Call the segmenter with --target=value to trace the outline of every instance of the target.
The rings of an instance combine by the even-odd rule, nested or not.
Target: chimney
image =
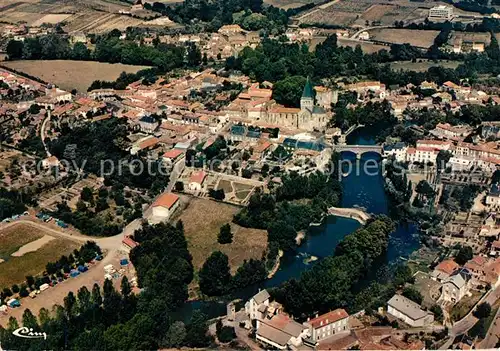
[[[315,315],[315,318],[319,318],[317,317],[319,316],[317,312]]]

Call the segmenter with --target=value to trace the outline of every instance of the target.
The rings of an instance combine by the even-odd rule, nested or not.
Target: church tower
[[[300,102],[300,106],[302,111],[307,110],[312,111],[314,106],[314,94],[312,85],[308,77],[306,82]]]

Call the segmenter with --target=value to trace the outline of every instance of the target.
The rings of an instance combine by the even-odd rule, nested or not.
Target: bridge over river
[[[355,154],[357,159],[360,159],[363,154],[369,152],[373,152],[378,154],[383,157],[383,149],[381,145],[332,145],[332,149],[337,152],[351,152]]]

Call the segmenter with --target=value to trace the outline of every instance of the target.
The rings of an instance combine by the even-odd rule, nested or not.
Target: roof
[[[435,267],[435,270],[438,270],[446,273],[449,275],[451,275],[459,266],[455,261],[451,260],[444,260]]]
[[[266,289],[262,290],[251,298],[258,304],[260,304],[264,302],[271,297],[270,296]]]
[[[395,294],[388,302],[388,305],[392,307],[400,312],[405,315],[414,320],[417,320],[425,317],[429,313],[422,310],[420,305],[409,299],[399,294]]]
[[[291,335],[288,334],[283,331],[280,330],[266,324],[262,323],[259,327],[257,331],[257,335],[264,338],[269,340],[281,346],[285,346],[291,338]]]
[[[445,283],[450,283],[454,285],[459,289],[460,289],[466,285],[467,283],[471,278],[471,274],[467,269],[463,268],[453,274]]]
[[[191,183],[195,183],[202,184],[206,176],[206,174],[204,171],[201,171],[197,172],[193,172],[191,175],[189,182]]]
[[[178,196],[172,193],[163,193],[163,194],[159,196],[153,204],[152,206],[155,207],[165,207],[169,209],[179,200]]]
[[[310,81],[309,77],[307,77],[306,83],[303,90],[302,98],[312,98],[314,97],[314,93],[312,85]]]
[[[131,248],[134,248],[139,245],[138,243],[134,241],[131,237],[127,236],[122,240],[122,243]]]
[[[174,159],[175,159],[181,155],[183,154],[183,150],[179,149],[172,149],[164,153],[163,158]]]
[[[285,333],[291,336],[295,337],[299,337],[303,330],[308,328],[295,321],[289,317],[283,314],[279,314],[274,316],[271,320],[266,319],[260,320],[260,325],[267,325],[277,330]],[[258,331],[260,331],[260,327],[259,327]]]
[[[348,313],[343,309],[337,309],[310,320],[308,323],[311,324],[314,329],[337,322],[338,321],[349,317]]]

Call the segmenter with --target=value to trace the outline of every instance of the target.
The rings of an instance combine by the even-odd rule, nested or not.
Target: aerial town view
[[[500,0],[0,0],[0,350],[397,350],[500,349]]]

